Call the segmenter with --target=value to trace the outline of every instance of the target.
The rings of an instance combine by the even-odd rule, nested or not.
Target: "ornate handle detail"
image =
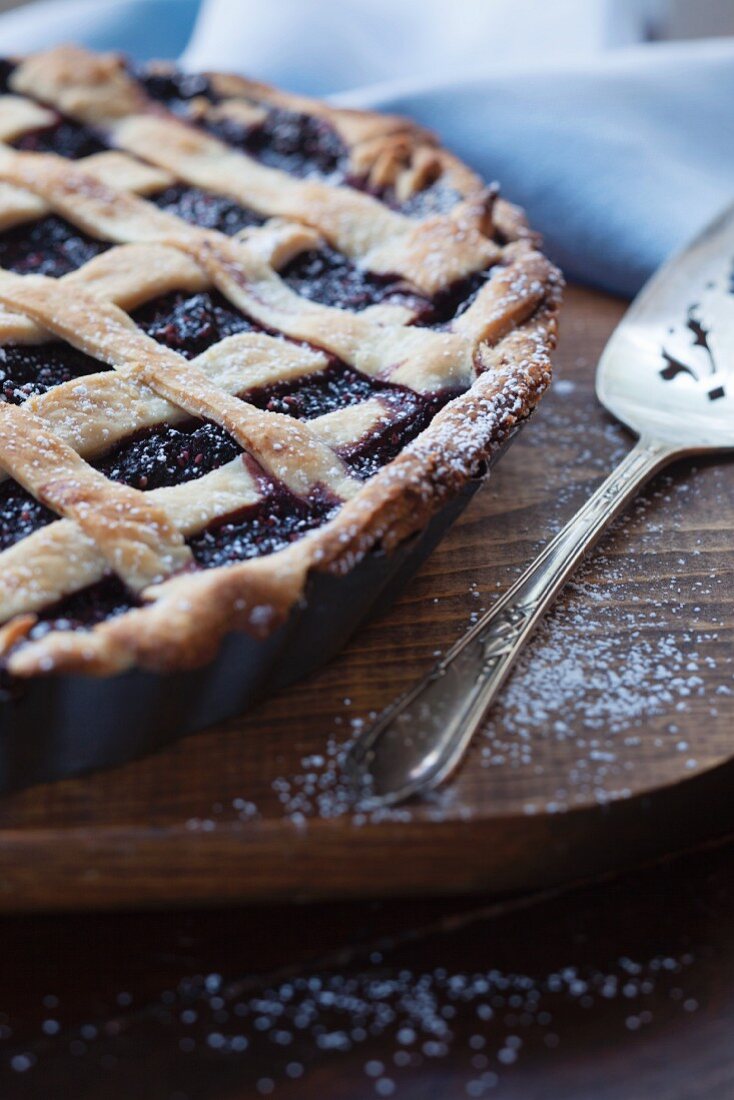
[[[382,713],[378,721],[357,740],[348,757],[347,767],[366,806],[394,804],[439,785],[457,766],[530,633],[587,550],[651,475],[668,462],[676,452],[669,444],[641,439],[556,537],[546,547],[507,593],[457,642],[425,678]]]

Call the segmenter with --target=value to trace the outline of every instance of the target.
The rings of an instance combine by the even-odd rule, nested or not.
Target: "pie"
[[[560,275],[541,253],[521,211],[498,196],[427,132],[402,118],[338,109],[232,75],[187,75],[161,64],[135,69],[119,56],[64,47],[0,63],[0,647],[4,673],[12,679],[66,672],[106,675],[135,667],[169,671],[210,660],[224,634],[235,629],[266,637],[290,613],[314,570],[344,574],[375,547],[390,553],[475,476],[547,388],[560,290]]]

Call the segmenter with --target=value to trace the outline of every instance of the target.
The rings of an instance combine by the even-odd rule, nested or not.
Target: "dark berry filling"
[[[385,385],[369,378],[340,363],[334,362],[325,370],[315,374],[253,389],[247,392],[246,399],[249,403],[272,412],[282,413],[298,419],[310,419],[365,400],[375,395]]]
[[[8,479],[0,483],[0,552],[5,550],[58,517],[30,494],[16,481]]]
[[[429,424],[433,416],[459,391],[449,390],[433,395],[421,395],[403,387],[367,377],[335,361],[326,370],[310,376],[251,390],[245,395],[248,402],[264,409],[307,420],[362,402],[376,396],[383,400],[389,414],[389,421],[352,446],[342,451],[342,457],[357,476],[366,478],[371,476],[392,459]]]
[[[21,274],[40,274],[52,277],[59,277],[75,270],[109,248],[111,244],[96,239],[57,216],[49,215],[34,223],[18,225],[0,234],[0,267]]]
[[[298,177],[342,175],[347,158],[346,147],[337,133],[325,120],[279,108],[272,108],[262,122],[249,126],[236,120],[227,118],[205,123],[206,130],[229,145],[241,150],[268,166],[280,169]]]
[[[422,327],[443,328],[460,316],[472,305],[481,289],[492,275],[494,268],[489,268],[475,273],[441,290],[416,317],[415,324]]]
[[[447,391],[430,396],[422,395],[397,387],[392,387],[392,392],[381,394],[382,398],[392,411],[388,422],[378,427],[362,440],[341,451],[341,456],[356,476],[365,479],[371,477],[394,458],[427,427],[437,412],[451,399],[456,396],[458,391]]]
[[[210,80],[202,74],[189,74],[174,69],[166,70],[141,69],[134,70],[133,74],[143,86],[150,97],[162,103],[171,110],[178,111],[190,100],[202,95],[214,103],[218,98],[212,87]]]
[[[187,541],[195,559],[202,568],[214,568],[276,552],[301,537],[308,531],[321,525],[337,511],[338,503],[326,493],[315,493],[306,501],[293,495],[283,485],[270,482],[268,494],[256,504],[211,526]]]
[[[325,120],[280,108],[271,108],[263,121],[248,125],[234,119],[224,119],[202,123],[208,131],[228,144],[249,154],[267,165],[279,168],[299,177],[314,175],[330,176],[342,170],[347,161],[347,150],[336,131]],[[175,71],[158,72],[142,70],[135,74],[149,95],[176,113],[185,113],[187,102],[201,95],[214,104],[220,100],[207,77],[199,74],[187,74]]]
[[[188,223],[208,229],[216,230],[231,236],[246,227],[261,225],[265,219],[254,212],[243,208],[231,199],[203,191],[197,188],[182,185],[169,187],[150,199],[160,208],[175,215]]]
[[[0,401],[20,405],[33,395],[41,394],[54,387],[75,378],[104,371],[110,368],[93,358],[65,343],[52,342],[39,345],[0,345]]]
[[[239,332],[257,331],[259,327],[229,303],[219,291],[213,290],[190,295],[183,292],[175,292],[145,304],[133,313],[133,318],[138,326],[156,340],[189,359],[193,358],[224,338]]]
[[[49,126],[25,133],[12,143],[17,150],[39,153],[50,153],[74,160],[105,151],[109,148],[90,128],[71,119],[61,117],[58,121]]]
[[[113,575],[108,575],[99,581],[66,597],[54,604],[42,610],[39,614],[39,620],[31,630],[28,637],[35,641],[54,630],[77,630],[90,628],[97,624],[125,613],[140,604],[120,579]]]
[[[300,378],[293,378],[288,382],[278,382],[271,386],[262,386],[248,391],[247,398],[250,403],[271,412],[282,412],[299,420],[309,420],[348,405],[355,405],[373,396],[382,385],[340,363],[332,363],[326,370]]]
[[[11,76],[16,66],[14,62],[4,58],[0,58],[0,93],[6,94],[10,91],[9,82]]]
[[[371,305],[387,302],[404,305],[418,309],[429,305],[426,299],[422,298],[403,281],[395,277],[375,275],[356,266],[344,255],[327,247],[322,249],[304,252],[294,258],[280,272],[281,278],[297,293],[319,303],[352,311],[359,311]]]
[[[112,480],[121,482],[141,490],[150,490],[198,479],[241,454],[241,448],[224,429],[210,422],[199,420],[192,420],[176,426],[164,425],[144,430],[122,441],[94,465]]]

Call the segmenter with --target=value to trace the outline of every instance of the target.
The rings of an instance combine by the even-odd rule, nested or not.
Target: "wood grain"
[[[277,1100],[362,1100],[388,1094],[377,1090],[377,1080],[392,1081],[391,1100],[498,1096],[506,1100],[726,1100],[734,1094],[734,846],[730,843],[559,894],[529,896],[492,905],[478,898],[213,909],[182,912],[63,914],[1,917],[3,965],[0,975],[0,1094],[4,1100],[130,1100],[254,1100],[265,1095]]]
[[[0,908],[11,909],[96,907],[490,890],[498,894],[546,885],[635,861],[734,826],[730,790],[734,699],[731,631],[734,626],[734,463],[683,462],[660,476],[604,541],[542,628],[458,778],[431,802],[369,818],[349,814],[335,761],[349,734],[429,666],[435,652],[448,646],[574,511],[631,442],[593,401],[594,359],[624,308],[622,303],[594,292],[571,289],[564,313],[555,391],[499,464],[489,483],[388,614],[363,629],[340,658],[318,675],[272,699],[249,715],[183,740],[165,752],[118,769],[13,794],[0,802]]]

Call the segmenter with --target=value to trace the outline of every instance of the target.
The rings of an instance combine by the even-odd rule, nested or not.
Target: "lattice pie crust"
[[[73,670],[105,675],[130,666],[170,669],[206,660],[230,628],[268,634],[301,596],[311,570],[346,571],[377,544],[388,551],[422,526],[482,465],[535,404],[548,383],[560,282],[557,272],[538,250],[521,214],[418,127],[400,118],[339,110],[235,77],[209,74],[201,94],[166,103],[149,92],[163,68],[147,84],[118,58],[65,47],[14,62],[0,103],[0,234],[20,236],[52,215],[108,248],[60,277],[0,269],[0,346],[42,349],[60,340],[98,361],[100,369],[0,406],[0,469],[56,516],[0,553],[0,636],[7,671],[18,677]],[[189,424],[193,418],[222,428],[239,452],[201,477],[147,490],[109,477],[98,466],[111,449],[158,426]],[[204,568],[192,548],[192,539],[234,517],[265,516],[274,488],[296,502],[322,501],[323,520],[273,551]],[[129,314],[171,292],[217,293],[253,324],[189,357],[145,332]],[[358,310],[315,300],[278,275],[299,257],[326,248],[375,285],[395,285],[401,292]],[[292,171],[223,139],[228,133],[262,134],[296,118],[320,128],[343,148],[341,172]],[[366,382],[362,399],[301,419],[251,402],[247,394],[298,385],[346,369]],[[189,221],[155,204],[155,196],[173,186],[224,198],[254,215],[252,224],[231,235]],[[400,394],[420,405],[435,399],[438,412],[398,454],[366,478],[347,457],[405,420]],[[130,609],[84,625],[47,612],[112,575],[130,596]],[[61,123],[88,128],[105,147],[75,160],[53,152],[29,151],[28,135],[52,132]],[[420,324],[421,306],[441,301],[485,272],[456,315],[432,324]]]

